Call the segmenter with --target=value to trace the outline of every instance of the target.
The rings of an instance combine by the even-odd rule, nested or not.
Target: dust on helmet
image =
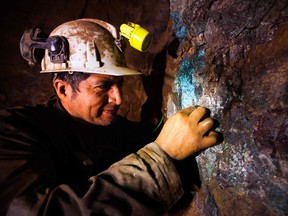
[[[54,36],[64,38],[66,45],[68,54],[64,57],[66,61],[55,61],[51,55],[51,51],[45,50],[45,54],[41,64],[41,73],[60,72],[78,72],[102,74],[117,76],[132,75],[137,75],[142,74],[139,72],[126,67],[123,54],[117,46],[115,42],[117,39],[117,35],[115,27],[110,24],[100,20],[94,19],[79,19],[77,20],[67,22],[59,26],[51,32],[49,39],[53,41]]]

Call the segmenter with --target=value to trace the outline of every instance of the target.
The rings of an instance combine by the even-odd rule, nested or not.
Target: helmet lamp
[[[122,24],[120,27],[120,34],[129,40],[130,45],[134,48],[142,52],[145,52],[150,47],[153,38],[151,33],[146,30],[139,25],[131,22],[127,23],[129,24]]]

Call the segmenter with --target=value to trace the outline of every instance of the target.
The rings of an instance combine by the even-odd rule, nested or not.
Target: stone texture
[[[175,35],[174,46],[169,48],[174,55],[168,55],[165,83],[169,91],[165,91],[164,102],[167,108],[167,117],[179,109],[192,105],[203,105],[210,109],[212,116],[221,123],[220,130],[224,135],[224,143],[207,150],[196,157],[202,182],[201,187],[189,204],[174,211],[173,215],[287,215],[288,209],[288,181],[287,170],[288,164],[287,155],[288,139],[287,120],[288,52],[287,36],[288,24],[288,1],[262,1],[236,0],[228,1],[198,0],[176,1],[171,0],[171,14]]]

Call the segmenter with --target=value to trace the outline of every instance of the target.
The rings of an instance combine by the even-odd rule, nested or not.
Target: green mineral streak
[[[184,57],[186,58],[181,64],[178,72],[175,79],[175,90],[178,95],[179,105],[180,103],[181,108],[185,108],[191,106],[197,105],[200,97],[201,97],[202,93],[202,79],[199,79],[199,78],[198,74],[203,72],[204,67],[204,50],[202,49],[196,52],[193,56],[188,56]]]
[[[205,166],[207,170],[208,175],[211,176],[212,174],[213,168],[210,163],[207,162],[205,165]]]

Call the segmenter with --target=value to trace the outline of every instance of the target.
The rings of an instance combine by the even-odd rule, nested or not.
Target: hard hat
[[[117,76],[132,75],[140,75],[141,73],[126,67],[123,54],[117,46],[115,40],[117,41],[117,35],[115,27],[110,24],[100,20],[94,19],[80,19],[67,22],[59,26],[51,32],[49,37],[50,51],[46,50],[41,63],[41,73],[60,72],[78,72],[102,74]],[[54,57],[53,50],[58,52]],[[62,61],[57,61],[57,58],[62,58]]]

